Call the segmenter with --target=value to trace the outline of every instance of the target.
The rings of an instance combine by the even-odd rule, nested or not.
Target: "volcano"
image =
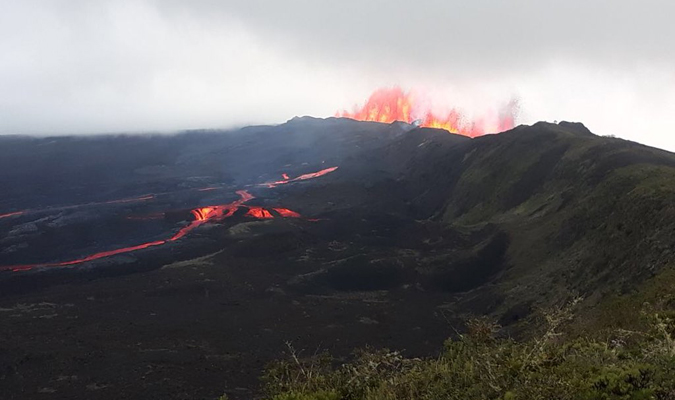
[[[506,327],[508,334],[526,335],[534,324],[533,310],[584,295],[583,312],[628,293],[643,293],[646,284],[662,278],[675,262],[675,154],[611,137],[596,136],[581,123],[538,124],[514,127],[507,117],[494,128],[436,124],[458,115],[430,115],[422,122],[368,111],[348,118],[295,118],[278,126],[253,126],[231,131],[186,131],[175,135],[117,135],[92,137],[0,137],[0,381],[4,398],[216,398],[226,392],[231,399],[254,399],[259,395],[261,368],[285,350],[287,341],[308,352],[328,351],[345,360],[355,347],[405,349],[410,356],[431,356],[467,315],[490,315]]]

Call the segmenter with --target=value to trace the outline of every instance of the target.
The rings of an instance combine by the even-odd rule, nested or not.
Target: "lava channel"
[[[14,216],[18,216],[23,214],[26,212],[24,211],[19,211],[15,212],[7,213],[4,214],[0,214],[0,219]]]
[[[249,209],[245,216],[248,216],[253,217],[259,219],[271,219],[275,217],[267,210],[261,207],[249,207]]]
[[[286,208],[273,208],[273,210],[277,212],[280,216],[287,218],[300,218],[301,216],[300,214],[296,212]]]
[[[329,173],[333,172],[339,168],[336,166],[334,167],[328,168],[321,170],[317,172],[304,174],[292,179],[288,179],[288,174],[282,174],[284,180],[265,183],[261,185],[269,188],[273,188],[285,184],[311,179],[323,176]]]
[[[35,268],[62,267],[75,265],[116,255],[123,254],[158,246],[175,241],[183,237],[199,226],[207,222],[220,220],[231,217],[241,205],[255,198],[247,190],[240,190],[236,192],[241,198],[229,204],[196,208],[191,211],[194,220],[167,239],[148,242],[132,246],[96,253],[77,259],[62,262],[42,263],[6,266],[0,266],[0,271],[26,271]],[[278,184],[305,180],[322,176],[334,171],[339,167],[332,167],[313,173],[304,174],[292,179],[264,185],[268,187],[274,187]],[[266,219],[275,217],[267,210],[260,207],[250,207],[246,215],[252,217]],[[86,205],[122,203],[154,199],[154,194],[140,197],[108,201],[99,203],[89,203]],[[300,214],[286,208],[273,208],[281,217],[300,217]],[[20,211],[6,214],[0,214],[0,218],[23,214],[28,211]],[[68,206],[57,209],[73,208],[78,206]]]
[[[0,266],[0,271],[26,271],[34,268],[57,267],[69,266],[121,254],[128,253],[161,245],[178,240],[197,227],[209,221],[223,219],[232,216],[239,206],[255,197],[245,190],[241,190],[236,192],[241,198],[229,204],[223,205],[198,208],[191,211],[195,219],[188,225],[182,228],[175,234],[169,238],[164,240],[159,240],[102,252],[95,253],[81,258],[63,262],[43,263],[7,266]]]

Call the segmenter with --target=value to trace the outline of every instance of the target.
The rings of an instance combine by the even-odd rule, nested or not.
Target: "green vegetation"
[[[672,266],[668,266],[655,276],[649,279],[627,294],[621,295],[616,294],[608,295],[599,302],[586,305],[582,304],[573,322],[566,326],[566,331],[570,337],[582,337],[593,331],[593,337],[600,340],[611,340],[617,330],[625,330],[637,332],[649,331],[653,326],[653,318],[645,318],[645,315],[652,315],[657,314],[663,319],[675,319],[675,270]]]
[[[579,293],[587,299],[582,307],[584,313],[592,308],[602,309],[594,319],[582,319],[587,332],[593,332],[598,321],[605,327],[643,328],[631,317],[639,312],[643,302],[636,296],[629,297],[641,284],[675,266],[675,165],[672,154],[616,139],[600,138],[569,125],[536,124],[489,138],[476,139],[465,145],[456,147],[456,154],[443,160],[443,166],[432,166],[429,174],[439,186],[448,188],[441,209],[433,218],[468,237],[492,228],[508,237],[508,248],[501,258],[502,264],[493,270],[486,269],[483,279],[472,281],[465,276],[476,276],[477,270],[472,266],[468,273],[460,274],[462,264],[451,258],[437,262],[431,258],[423,260],[434,264],[423,271],[435,276],[446,274],[467,286],[442,287],[447,291],[462,292],[446,310],[456,316],[487,313],[494,316],[510,329],[520,332],[529,330],[529,315],[532,310],[560,303]],[[481,259],[481,265],[497,265]],[[482,246],[476,246],[469,251],[477,252]]]
[[[649,331],[639,332],[616,329],[612,338],[602,340],[589,336],[584,337],[561,333],[573,318],[571,311],[575,302],[569,306],[544,313],[545,328],[531,340],[519,341],[499,337],[499,327],[485,318],[468,321],[466,333],[446,341],[442,355],[433,359],[404,358],[399,352],[368,350],[359,352],[351,362],[337,366],[326,354],[301,359],[289,344],[290,360],[277,362],[269,367],[264,379],[269,400],[337,400],[460,399],[464,400],[483,399],[547,399],[654,399],[658,400],[675,399],[675,323],[669,317],[658,314],[642,314],[642,318],[649,323]]]

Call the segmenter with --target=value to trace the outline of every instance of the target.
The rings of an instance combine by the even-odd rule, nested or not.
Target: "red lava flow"
[[[8,217],[21,215],[25,213],[25,211],[16,211],[18,212],[13,212],[4,214],[0,214],[0,219],[2,218],[6,218]]]
[[[194,209],[191,212],[195,219],[188,225],[182,228],[173,236],[168,241],[174,241],[181,238],[197,227],[211,220],[221,220],[232,216],[238,208],[240,206],[255,197],[245,190],[240,190],[236,192],[241,198],[229,204],[216,206],[211,206]]]
[[[294,182],[306,180],[314,178],[320,177],[329,173],[333,172],[339,168],[336,166],[334,167],[328,168],[321,170],[317,172],[304,174],[292,179],[288,179],[288,175],[283,173],[284,180],[265,183],[261,185],[270,188],[278,187],[277,186]]]
[[[178,240],[197,227],[210,220],[226,218],[232,215],[240,205],[254,198],[251,194],[244,190],[236,192],[241,198],[227,205],[197,208],[191,211],[195,219],[190,224],[182,228],[170,238],[165,240],[159,240],[128,247],[96,253],[79,259],[61,262],[7,266],[0,266],[0,271],[24,271],[39,267],[57,267],[68,266],[96,260],[103,258],[135,251],[161,245]]]
[[[302,216],[298,213],[289,209],[285,208],[273,208],[273,210],[277,212],[280,216],[288,218],[298,218]]]
[[[95,253],[81,258],[68,261],[7,266],[0,266],[0,271],[26,271],[34,268],[57,267],[69,266],[86,262],[166,244],[177,240],[185,236],[199,226],[210,221],[218,221],[230,217],[245,203],[251,200],[255,197],[246,190],[240,190],[236,192],[241,198],[229,204],[196,208],[191,211],[194,220],[179,230],[168,239],[152,241],[133,246]],[[268,210],[261,207],[250,207],[245,216],[261,219],[271,219],[275,216]],[[333,167],[313,173],[306,174],[281,182],[285,183],[319,177],[334,171],[338,168]],[[272,208],[276,213],[285,218],[297,218],[301,215],[294,211],[284,208]],[[142,197],[109,201],[96,204],[109,204],[148,200],[154,198],[153,194]],[[6,214],[0,214],[0,218],[23,214],[25,210]]]
[[[248,216],[260,219],[271,219],[275,217],[267,210],[261,207],[249,207],[249,211],[245,214]]]

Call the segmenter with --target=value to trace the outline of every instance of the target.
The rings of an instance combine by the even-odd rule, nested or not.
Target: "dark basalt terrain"
[[[442,341],[453,334],[467,315],[488,313],[515,335],[527,335],[533,310],[582,294],[587,311],[609,296],[638,290],[641,283],[672,267],[675,238],[675,154],[618,139],[595,136],[580,123],[537,124],[474,139],[400,123],[382,124],[331,118],[323,120],[304,117],[276,126],[250,127],[235,131],[195,131],[176,135],[33,138],[0,136],[0,397],[8,399],[216,398],[225,391],[233,399],[255,399],[261,368],[286,350],[286,341],[308,354],[326,350],[341,358],[366,345],[402,349],[409,355],[433,355]],[[176,240],[168,240],[197,217],[191,210],[236,203],[242,189],[255,197],[234,208],[227,218],[207,220]],[[161,241],[150,247],[62,267],[48,265],[82,259],[92,254]],[[247,212],[256,206],[268,211],[273,218],[260,218]],[[300,218],[282,214],[285,209],[299,213]],[[339,167],[316,177],[307,174]]]

